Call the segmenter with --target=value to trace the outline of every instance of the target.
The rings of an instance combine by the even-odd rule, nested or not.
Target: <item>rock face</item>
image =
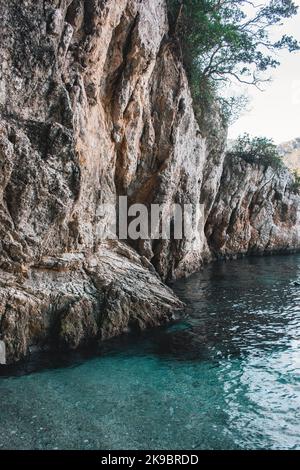
[[[227,155],[225,161],[219,190],[206,224],[206,234],[210,248],[217,257],[231,257],[237,254],[259,254],[295,251],[300,245],[300,196],[295,187],[294,178],[286,168],[275,170],[270,167],[266,167],[250,164],[241,159],[233,158]]]
[[[143,328],[167,321],[182,304],[162,281],[191,273],[215,255],[296,249],[300,245],[299,228],[299,196],[293,192],[290,174],[272,175],[271,171],[252,167],[242,162],[230,162],[225,159],[226,129],[216,109],[210,112],[206,129],[199,129],[193,112],[192,101],[185,73],[174,46],[169,38],[165,0],[18,0],[0,1],[0,14],[2,21],[0,48],[0,337],[5,342],[9,361],[15,361],[25,356],[32,347],[50,345],[74,348],[93,339],[111,337],[135,327]],[[98,232],[108,222],[98,211],[102,203],[116,203],[119,195],[126,195],[131,203],[165,204],[166,210],[174,203],[204,204],[205,226],[181,240],[138,241],[131,246],[121,241],[100,242]]]
[[[295,139],[294,140],[283,143],[279,145],[279,151],[282,155],[285,163],[290,170],[296,170],[299,174],[300,172],[300,139],[299,137]]]

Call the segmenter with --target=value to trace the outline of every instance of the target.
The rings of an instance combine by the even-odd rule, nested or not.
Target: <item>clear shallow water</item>
[[[179,295],[189,302],[189,317],[177,324],[152,331],[138,337],[126,337],[106,344],[95,359],[86,359],[77,355],[59,364],[57,358],[47,359],[48,369],[15,376],[0,378],[0,447],[8,449],[261,449],[300,449],[300,285],[300,255],[279,257],[257,258],[215,264],[186,280],[176,283],[175,288]],[[39,367],[39,363],[27,364],[24,373]]]

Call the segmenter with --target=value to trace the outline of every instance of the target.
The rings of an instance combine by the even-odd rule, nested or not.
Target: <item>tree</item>
[[[265,137],[251,137],[246,133],[236,140],[232,147],[228,152],[228,156],[236,157],[244,159],[247,163],[254,163],[266,166],[270,166],[276,169],[283,167],[283,162],[277,147],[273,140]]]
[[[278,39],[273,40],[270,33],[273,27],[281,24],[283,20],[296,15],[298,8],[292,0],[270,0],[263,5],[254,3],[250,0],[167,0],[171,27],[171,35],[178,44],[191,86],[193,96],[195,101],[214,95],[219,83],[231,81],[253,85],[259,87],[264,82],[269,81],[264,72],[280,65],[276,52],[283,49],[293,52],[300,50],[300,44],[293,36],[283,35]]]

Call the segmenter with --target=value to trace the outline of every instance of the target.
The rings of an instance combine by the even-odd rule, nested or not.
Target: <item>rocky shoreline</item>
[[[190,274],[215,257],[231,257],[239,254],[288,252],[300,248],[300,196],[293,189],[293,178],[286,169],[276,172],[271,169],[230,160],[225,155],[227,130],[216,108],[210,110],[205,130],[199,128],[193,111],[192,100],[185,72],[168,34],[168,24],[165,0],[88,0],[46,0],[42,2],[12,0],[8,2],[0,1],[0,11],[4,26],[1,31],[0,61],[0,340],[5,342],[9,364],[22,359],[34,348],[50,346],[74,349],[96,339],[107,339],[134,328],[142,329],[167,322],[183,304],[163,282]],[[182,240],[141,241],[131,245],[118,241],[98,242],[97,228],[108,223],[98,213],[99,204],[116,201],[119,195],[127,195],[131,203],[156,204],[203,204],[205,211],[204,230],[194,232]]]

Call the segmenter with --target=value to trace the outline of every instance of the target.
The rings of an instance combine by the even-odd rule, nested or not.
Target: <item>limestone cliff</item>
[[[293,177],[287,168],[282,168],[275,170],[271,167],[250,164],[241,159],[231,157],[229,153],[225,158],[223,172],[218,193],[206,224],[206,234],[211,251],[218,257],[231,257],[237,254],[259,254],[295,251],[300,245],[300,195],[295,186]]]
[[[288,168],[293,171],[298,171],[296,172],[300,173],[300,139],[299,137],[295,139],[281,144],[280,144],[278,148],[280,153],[283,157],[285,163]]]
[[[187,79],[176,49],[169,37],[165,0],[9,0],[0,0],[1,33],[0,54],[0,336],[7,348],[9,362],[20,359],[34,346],[76,347],[95,338],[108,338],[134,327],[144,328],[169,320],[182,303],[162,281],[191,273],[215,255],[253,251],[296,249],[299,245],[299,196],[291,190],[292,183],[288,174],[274,176],[270,171],[225,159],[226,130],[216,108],[208,117],[209,127],[200,130],[195,118]],[[154,203],[203,203],[205,208],[205,227],[181,241],[157,240],[137,243],[131,246],[119,241],[98,242],[98,228],[108,223],[97,210],[103,202],[115,202],[118,195],[127,195],[131,202]]]

